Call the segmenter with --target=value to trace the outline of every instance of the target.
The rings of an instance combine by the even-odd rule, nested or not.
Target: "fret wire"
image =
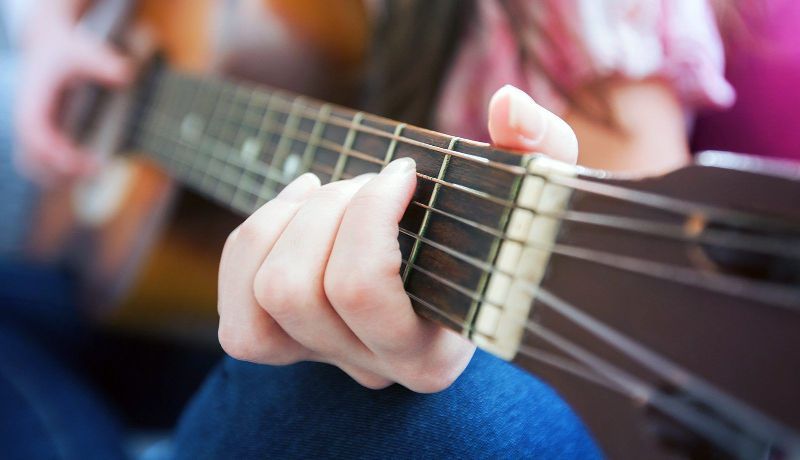
[[[266,179],[270,179],[283,185],[287,184],[280,173],[271,169],[266,163],[260,162],[255,162],[250,165],[245,165],[244,161],[237,155],[228,154],[227,157],[233,161],[237,162],[239,166],[248,167],[255,172],[262,176]],[[206,136],[201,143],[203,145],[208,145],[209,149],[212,153],[212,158],[216,161],[221,163],[226,161],[226,156],[216,152],[223,151],[228,151],[228,153],[235,153],[235,149],[224,142],[210,136]],[[263,198],[265,196],[259,195]]]
[[[199,160],[196,153],[199,149],[195,148],[195,153],[193,153],[189,147],[178,144],[177,149],[179,152],[178,156],[187,158],[190,165]],[[195,86],[194,96],[191,103],[186,117],[193,116],[198,117],[195,115],[195,108],[201,106],[201,99],[198,94],[200,91],[200,86],[199,84]],[[206,121],[202,120],[203,125],[201,128],[201,132],[206,129]],[[198,111],[202,113],[202,109]],[[185,120],[189,120],[189,118],[185,118]]]
[[[577,260],[584,261],[622,270],[651,278],[660,279],[674,283],[741,298],[747,298],[772,307],[800,311],[797,300],[800,291],[796,288],[776,286],[762,282],[754,281],[738,276],[705,271],[637,258],[579,246],[560,244],[543,244],[530,241],[528,247]],[[401,227],[399,231],[453,257],[483,270],[487,270],[494,274],[498,273],[515,280],[515,275],[488,263],[463,253],[458,250],[418,235]],[[525,286],[536,289],[538,285],[520,279]]]
[[[712,206],[648,192],[636,191],[615,185],[603,184],[580,178],[571,178],[563,177],[558,179],[559,184],[588,193],[601,195],[635,203],[640,205],[683,215],[690,215],[694,213],[702,213],[724,222],[741,223],[771,223],[780,226],[781,222],[774,222],[764,217],[752,216],[744,212]],[[384,131],[365,125],[360,125],[357,130],[390,139],[397,138],[399,142],[417,146],[443,154],[449,154],[455,157],[523,177],[527,176],[538,177],[548,180],[552,178],[529,171],[523,166],[505,164],[482,157],[458,152],[401,136],[395,136]],[[338,117],[331,117],[330,124],[342,126],[349,126],[345,119]],[[371,119],[395,122],[367,114]],[[481,145],[490,146],[487,144],[475,143]]]
[[[245,209],[252,213],[262,199],[256,187],[260,187],[263,183],[254,181],[251,176],[255,174],[260,175],[258,171],[254,170],[251,165],[258,162],[257,160],[267,146],[267,140],[268,134],[250,126],[247,122],[252,116],[263,123],[269,106],[269,94],[257,89],[251,89],[250,95],[241,125],[242,129],[247,128],[253,132],[246,135],[241,141],[240,155],[244,166],[233,202],[240,209]],[[253,204],[240,203],[239,200],[247,200],[251,196],[254,200]],[[265,107],[265,112],[258,117],[260,108]],[[249,141],[252,152],[245,151]]]
[[[238,127],[235,139],[235,145],[239,146],[239,154],[242,158],[244,165],[248,161],[244,156],[247,145],[246,143],[249,138],[245,135],[244,131],[245,125],[244,121],[247,117],[253,106],[253,90],[248,89],[249,92],[246,101],[241,117],[240,123],[238,123]],[[249,169],[242,166],[237,183],[234,194],[231,200],[231,205],[236,207],[247,208],[246,203],[240,203],[240,199],[244,199],[242,194],[247,192],[242,185],[245,180],[248,180]]]
[[[259,126],[256,128],[258,138],[263,139],[263,143],[260,154],[264,153],[268,147],[272,148],[272,136],[280,136],[280,132],[274,128],[277,118],[278,111],[274,110],[274,104],[283,93],[278,91],[267,94],[267,104]],[[275,190],[271,189],[269,185],[269,181],[267,179],[262,183],[259,192],[255,194],[256,198],[256,209],[266,202],[270,198],[275,195]],[[268,161],[260,160],[258,154],[253,162],[255,164],[260,163],[266,165],[268,169],[272,171],[275,157],[275,153],[273,150],[273,161]],[[277,150],[277,145],[281,142],[279,137],[274,150]]]
[[[480,264],[476,264],[468,259],[459,256],[458,251],[452,249],[434,242],[421,238],[422,242],[428,244],[456,257],[467,262],[480,267]],[[586,256],[585,254],[582,258],[589,260],[597,260],[597,257],[592,255],[598,251],[590,251],[593,253]],[[418,236],[401,228],[401,232],[416,238],[419,237]],[[541,249],[552,250],[558,252],[563,253],[563,249],[556,251],[554,247],[545,247]],[[574,256],[574,254],[567,253],[566,256]],[[501,273],[503,271],[496,270],[492,270]],[[649,272],[644,274],[652,276]],[[565,248],[565,246],[558,246],[561,248]],[[582,248],[571,248],[580,250]],[[681,280],[672,280],[676,282]],[[533,285],[532,288],[536,288]]]
[[[354,129],[360,133],[366,133],[411,145],[420,147],[443,154],[448,154],[466,161],[471,162],[501,170],[518,175],[527,175],[528,171],[520,166],[510,165],[474,155],[468,154],[437,146],[399,135],[397,135],[364,124],[360,124]],[[330,124],[342,127],[348,128],[352,126],[351,121],[344,117],[336,115],[332,115],[329,120]],[[363,117],[378,121],[389,122],[395,125],[397,122],[379,117],[368,113],[363,113]],[[303,107],[304,115],[309,117],[313,117],[314,113],[313,109]],[[488,144],[471,141],[470,142],[483,146],[490,146]],[[281,104],[286,108],[290,105],[285,101]],[[437,136],[442,134],[429,131]],[[415,128],[424,131],[428,131],[421,128]]]
[[[227,175],[218,175],[218,180],[224,181],[232,186],[236,186],[238,182],[232,181],[234,180],[229,179]],[[213,197],[213,196],[213,192],[209,189],[205,189],[201,188],[205,193]],[[244,212],[249,213],[253,211],[245,207],[238,208],[239,209]],[[249,191],[255,195],[258,191],[254,188],[251,188]],[[188,163],[188,160],[179,157],[178,161],[185,162],[183,163]],[[215,198],[219,199],[218,197],[214,197]]]
[[[327,120],[331,114],[332,106],[329,104],[323,104],[318,111],[311,133],[306,144],[306,148],[303,154],[300,172],[304,173],[310,171],[311,168],[318,150],[319,144],[326,127]]]
[[[204,177],[203,180],[193,180],[200,189],[224,204],[230,193],[223,196],[217,188],[221,179],[226,183],[235,188],[237,184],[230,180],[231,171],[229,163],[216,152],[220,149],[216,148],[214,144],[207,141],[214,138],[209,134],[200,133],[203,138],[194,144],[190,144],[183,140],[176,141],[169,139],[187,150],[192,149],[196,152],[204,154],[209,153],[204,169],[217,183],[213,184]],[[187,165],[197,162],[190,158],[184,159],[184,154],[177,158],[183,160],[182,164]],[[222,171],[218,175],[211,172],[216,165],[222,166]],[[219,110],[215,110],[211,121],[212,125],[216,120]],[[163,120],[163,124],[169,125],[178,122],[171,120]],[[217,147],[226,143],[217,141]],[[245,208],[237,203],[237,208]],[[235,156],[228,156],[235,158]]]
[[[765,223],[781,226],[781,222],[751,215],[744,212],[711,206],[680,199],[672,198],[657,194],[630,190],[623,187],[605,184],[601,184],[588,180],[577,178],[568,180],[565,178],[561,181],[570,187],[594,194],[611,197],[635,203],[644,206],[684,215],[699,212],[712,216],[717,220],[727,222],[751,224],[758,223]],[[467,161],[476,162],[494,169],[501,170],[520,176],[533,176],[540,177],[540,175],[529,171],[519,165],[511,165],[468,154],[463,154],[404,137],[399,137],[399,141],[441,153],[447,153]],[[392,139],[393,135],[368,126],[362,125],[357,131],[371,133],[378,136]],[[348,122],[339,117],[331,117],[330,123],[342,126],[349,126]],[[367,114],[370,119],[395,123],[390,120]],[[489,145],[487,144],[475,143],[479,145]]]
[[[407,123],[401,123],[395,126],[393,133],[394,136],[391,140],[386,153],[383,163],[384,167],[393,160],[397,147],[399,135],[400,137],[407,126]]]
[[[232,109],[232,103],[230,94],[231,90],[229,85],[222,83],[220,86],[220,91],[217,103],[208,122],[209,128],[209,137],[216,138],[215,131],[223,139],[223,124],[225,119]],[[197,167],[201,176],[200,183],[204,188],[213,187],[212,179],[215,179],[211,172],[212,167],[215,154],[214,147],[205,143],[201,143],[201,148],[204,152],[202,163],[198,162]]]
[[[178,171],[178,164],[174,161],[180,157],[187,156],[191,154],[188,150],[175,143],[167,135],[163,135],[163,140],[169,149],[167,153],[171,153],[173,167]],[[171,80],[171,85],[176,88],[174,92],[177,99],[181,99],[182,93],[193,89],[197,89],[199,85],[194,85],[187,80],[177,78]],[[172,119],[180,116],[181,105],[174,103],[170,103],[170,110],[164,113],[164,117]],[[184,127],[182,122],[178,135],[183,135]],[[194,98],[189,98],[188,101],[190,108],[194,101]],[[160,123],[156,125],[160,129],[164,129]],[[187,86],[190,88],[185,88]]]
[[[534,209],[519,205],[512,201],[494,196],[485,192],[456,184],[447,182],[418,172],[417,175],[420,179],[429,181],[454,190],[467,193],[475,197],[488,201],[498,205],[515,209],[521,209],[536,213],[537,211]],[[348,155],[364,161],[380,165],[385,165],[383,161],[365,153],[351,148]],[[340,145],[323,138],[319,141],[321,147],[337,152],[341,152],[342,148]],[[305,141],[309,138],[304,135],[308,132],[298,131],[301,136],[295,135],[294,139],[301,141]],[[399,126],[395,129],[401,131],[403,127]],[[389,151],[394,155],[394,150]]]
[[[402,276],[403,283],[406,284],[411,272],[411,267],[417,258],[420,248],[420,241],[418,238],[414,243],[409,258],[409,264],[407,264]],[[427,209],[423,215],[419,231],[417,232],[420,237],[424,237],[428,227],[431,213]],[[447,154],[443,159],[437,178],[443,180],[445,176],[449,162],[451,157]],[[428,207],[434,207],[438,196],[441,185],[437,183],[434,186],[428,202]],[[454,137],[449,141],[448,149],[453,149],[459,141],[459,137]]]
[[[244,86],[237,86],[232,95],[231,111],[226,118],[227,123],[222,132],[223,143],[225,140],[225,132],[231,132],[231,140],[227,143],[232,147],[231,151],[236,153],[236,147],[238,143],[239,134],[242,132],[243,126],[241,121],[244,117],[245,106],[243,111],[239,106],[238,101],[242,93],[246,91]],[[239,176],[236,181],[238,183],[241,179],[242,175],[245,174],[246,168],[237,169],[232,162],[226,158],[222,160],[223,166],[221,175],[225,176],[230,174],[234,176],[239,172]],[[232,204],[240,190],[235,184],[229,198],[225,198]],[[228,184],[218,180],[214,193],[218,193],[219,189]],[[236,126],[233,129],[227,130],[232,124]],[[241,115],[237,115],[240,111]]]
[[[482,199],[486,199],[502,206],[513,206],[514,208],[525,209],[527,208],[516,206],[512,203],[507,201],[473,189],[470,189],[453,184],[442,183],[443,186],[450,187],[456,190],[464,191]],[[675,231],[668,235],[663,235],[659,232],[652,231],[646,233],[669,238],[680,239],[689,242],[700,241],[696,238],[693,238],[685,236],[679,227]],[[619,224],[612,224],[611,227],[614,228],[619,227],[627,230],[638,231],[627,226]],[[551,217],[558,218],[569,219],[569,216],[561,214],[557,216],[551,215]],[[595,218],[590,224],[605,225]],[[587,220],[586,216],[581,215],[577,222],[581,222]],[[436,181],[437,180],[419,175],[420,179]],[[391,136],[393,141],[397,141],[400,136],[394,135]],[[748,244],[744,244],[743,247],[749,246],[749,241]],[[736,246],[743,246],[737,243]],[[705,238],[702,239],[705,243]],[[764,248],[759,249],[764,251]]]
[[[283,176],[278,172],[270,169],[266,163],[262,162],[256,162],[246,166],[253,168],[255,172],[261,175],[265,178],[278,182],[283,180]],[[226,143],[206,134],[203,134],[203,142],[199,143],[202,145],[208,144],[212,147],[216,146],[218,149],[235,151],[235,149]],[[237,154],[228,156],[236,161],[241,165],[244,165],[243,160],[241,160]],[[214,153],[212,156],[216,158],[217,162],[226,160],[220,154]],[[176,123],[172,120],[165,119],[163,124],[173,124]],[[287,185],[283,181],[281,185]],[[163,116],[160,113],[155,115]]]
[[[209,146],[202,139],[206,137],[212,137],[219,127],[219,121],[223,115],[221,112],[228,109],[227,100],[225,99],[226,85],[220,83],[211,86],[215,89],[213,100],[213,104],[207,118],[203,120],[203,129],[201,133],[201,139],[197,140],[197,144],[193,158],[187,158],[186,162],[190,165],[188,169],[189,178],[208,194],[213,196],[213,190],[209,187],[209,182],[206,178],[211,162],[212,153]],[[178,138],[176,142],[183,143],[182,139]],[[174,123],[178,123],[175,119]]]
[[[721,246],[742,249],[749,249],[769,253],[777,253],[772,247],[756,239],[740,239],[727,238],[724,233],[709,235],[690,236],[686,235],[681,226],[672,226],[666,229],[660,226],[656,229],[639,229],[648,222],[632,219],[634,225],[627,225],[628,221],[622,222],[617,217],[600,214],[568,212],[542,212],[532,208],[516,204],[512,201],[490,195],[484,192],[444,181],[432,177],[417,173],[419,179],[437,183],[454,191],[466,193],[474,197],[505,207],[509,211],[516,209],[524,210],[540,215],[556,219],[620,229],[669,239],[673,239],[691,243],[717,244]],[[379,160],[355,150],[351,150],[351,155],[366,161],[381,164]],[[320,145],[335,151],[341,147],[322,138]],[[299,136],[295,138],[302,141],[303,137]],[[783,255],[782,251],[777,255]]]
[[[344,143],[343,148],[339,150],[339,156],[332,175],[331,178],[331,183],[339,180],[343,171],[351,149],[356,137],[356,133],[355,128],[359,126],[364,116],[364,112],[357,112],[352,119]]]
[[[297,110],[299,106],[298,101],[303,100],[302,96],[296,96],[291,103],[291,107],[286,120],[280,132],[275,134],[280,136],[269,166],[276,171],[279,165],[285,155],[288,155],[289,150],[294,139],[293,136],[296,130],[296,126],[299,122]],[[277,188],[272,180],[266,180],[262,187],[262,192],[258,195],[266,194],[273,197],[277,192]],[[275,92],[270,99],[270,106],[274,101],[281,102],[277,99],[284,93],[280,92]],[[276,111],[277,114],[282,112]]]
[[[163,81],[163,90],[166,97],[161,101],[165,106],[159,107],[160,113],[163,117],[167,117],[175,106],[177,97],[177,87],[174,79],[170,78]],[[172,147],[166,137],[162,137],[160,140],[162,149],[171,149]],[[156,128],[160,128],[156,123]],[[153,121],[157,123],[157,120]]]
[[[237,102],[241,93],[240,88],[236,87],[229,93],[228,110],[221,123],[220,135],[219,139],[213,139],[210,143],[212,147],[209,151],[211,155],[206,170],[206,174],[215,179],[212,192],[220,202],[231,204],[238,190],[237,185],[244,168],[238,168],[239,162],[239,153],[236,147],[238,133],[241,128],[241,124],[235,122],[239,116],[240,109]]]
[[[229,86],[222,81],[218,81],[213,85],[216,89],[215,94],[215,102],[206,123],[206,129],[204,135],[204,140],[200,142],[198,150],[200,154],[192,169],[192,178],[197,177],[196,182],[202,185],[204,180],[213,156],[212,147],[205,139],[208,138],[214,138],[221,133],[221,124],[224,119],[224,114],[230,107],[230,101],[225,97],[229,91]]]
[[[580,367],[583,372],[594,372],[598,374],[587,379],[606,386],[610,383],[618,385],[617,390],[630,397],[639,404],[644,404],[663,409],[665,403],[678,404],[667,398],[659,397],[661,392],[640,378],[619,369],[585,349],[580,349],[572,342],[540,324],[529,320],[519,323],[527,331],[540,337],[577,361],[560,359],[575,366],[580,362],[590,367]],[[722,407],[727,414],[750,426],[757,436],[774,432],[776,427],[773,421],[745,406],[746,411],[739,411],[741,402],[712,387],[707,391],[684,384],[698,377],[683,369],[679,375],[669,371],[666,376],[680,388],[712,407],[718,402],[717,408]],[[463,323],[444,310],[406,290],[407,295],[414,301],[464,330],[471,337],[478,335],[490,340],[495,338],[477,331],[473,323]],[[616,346],[620,344],[619,340],[604,336],[597,336],[601,340]],[[777,424],[784,437],[791,437],[791,431]],[[524,356],[532,356],[523,344],[519,351]],[[757,421],[755,427],[745,422],[754,417]],[[654,362],[648,356],[644,363],[650,367]],[[535,298],[539,301],[539,293],[535,292]],[[661,359],[657,354],[654,359]]]
[[[424,180],[436,183],[453,190],[466,193],[483,200],[489,201],[500,206],[511,207],[515,209],[523,209],[532,212],[537,212],[536,210],[521,206],[508,200],[494,196],[485,192],[434,178],[418,172],[417,174],[418,178]],[[383,161],[375,158],[367,154],[351,148],[348,155],[369,162],[380,165],[384,165]],[[334,142],[323,138],[319,140],[320,146],[333,151],[341,153],[342,147]],[[292,138],[302,142],[308,140],[308,136],[298,136],[296,135]],[[396,127],[396,131],[402,131],[403,125]],[[297,132],[301,134],[308,134],[307,132],[301,131]],[[279,134],[279,132],[272,130],[273,134]],[[394,154],[394,149],[388,151]],[[398,137],[395,140],[395,146]]]
[[[732,432],[722,423],[697,413],[697,409],[690,406],[686,409],[679,406],[692,404],[670,396],[639,377],[621,369],[543,325],[530,321],[518,323],[527,331],[539,337],[554,346],[561,352],[568,354],[568,358],[547,351],[544,362],[617,392],[628,397],[638,405],[646,405],[676,416],[693,429],[716,440],[739,436],[737,432]],[[749,434],[769,440],[772,432],[779,431],[783,438],[793,439],[791,431],[765,417],[757,411],[751,410],[757,421],[749,424],[750,417],[743,417],[738,413],[730,414],[729,404],[716,404],[713,398],[706,398],[702,393],[698,394],[681,382],[677,382],[677,388],[687,392],[714,410],[725,413],[752,430]],[[481,336],[493,342],[494,338],[475,330],[474,325],[464,323],[439,307],[410,292],[405,292],[410,299],[431,312],[435,313],[472,337]],[[541,360],[535,353],[538,349],[522,345],[519,351],[521,355]],[[738,399],[732,398],[733,404],[742,404]],[[726,435],[725,430],[729,430],[730,436]]]
[[[514,207],[507,206],[503,206],[503,210],[498,227],[502,235],[506,234],[509,220]],[[506,239],[495,237],[490,248],[489,254],[486,260],[490,263],[494,263],[497,258],[501,244]],[[521,187],[522,183],[522,176],[516,176],[512,185],[512,189],[511,193],[512,199],[508,200],[516,205]],[[471,325],[476,320],[481,304],[474,300],[468,311],[467,318]],[[479,280],[477,288],[478,292],[484,293],[488,285],[489,277],[488,272],[483,272]],[[525,162],[526,169],[531,160],[529,157]],[[533,215],[544,215],[538,209]],[[529,246],[526,241],[521,247],[526,248]]]
[[[448,287],[468,297],[472,300],[481,304],[487,304],[492,306],[501,311],[505,311],[505,307],[497,304],[485,298],[485,296],[479,292],[466,287],[445,278],[414,263],[409,263],[407,259],[402,259],[402,261],[407,267],[411,266],[415,273],[420,273],[430,278],[438,283]],[[465,326],[472,324],[468,317]]]

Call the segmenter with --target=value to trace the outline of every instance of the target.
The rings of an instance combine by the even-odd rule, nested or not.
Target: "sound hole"
[[[721,224],[712,224],[704,232],[708,234],[712,233],[729,235],[741,241],[750,241],[754,243],[752,248],[742,247],[733,248],[727,245],[703,244],[703,251],[719,271],[748,278],[790,285],[800,285],[800,258],[796,253],[800,245],[800,234],[769,231],[754,230],[750,228],[742,228]],[[763,247],[755,247],[757,242],[764,242]],[[781,253],[780,248],[785,248],[786,252]],[[708,241],[715,240],[709,236]],[[794,255],[788,252],[795,251]]]

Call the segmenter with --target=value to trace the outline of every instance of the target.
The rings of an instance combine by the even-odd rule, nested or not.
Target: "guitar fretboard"
[[[401,222],[399,240],[403,257],[401,272],[407,290],[418,311],[463,332],[471,329],[519,185],[522,157],[493,149],[486,145],[436,133],[280,91],[210,78],[198,78],[158,69],[142,92],[141,105],[131,139],[132,148],[151,155],[187,186],[244,215],[250,214],[296,177],[310,170],[325,183],[380,170],[394,158],[411,157],[416,161],[419,180],[413,200]]]

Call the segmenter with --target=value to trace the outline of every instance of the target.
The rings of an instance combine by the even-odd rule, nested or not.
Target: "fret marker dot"
[[[185,115],[181,123],[180,130],[182,139],[189,142],[195,142],[200,139],[205,124],[203,120],[199,115],[192,113]]]
[[[288,178],[292,178],[296,175],[300,168],[301,160],[300,155],[296,154],[290,154],[285,160],[282,168],[284,177]]]
[[[254,160],[258,155],[261,150],[261,142],[254,138],[251,137],[244,140],[241,150],[241,155],[243,159],[249,162]]]

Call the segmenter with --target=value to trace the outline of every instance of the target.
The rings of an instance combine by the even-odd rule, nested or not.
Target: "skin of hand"
[[[229,236],[222,254],[219,275],[219,340],[224,350],[236,359],[275,366],[308,360],[335,364],[366,388],[380,389],[396,382],[416,392],[437,392],[449,387],[468,365],[475,347],[463,337],[415,314],[400,277],[401,255],[397,238],[399,222],[416,187],[415,163],[409,158],[394,160],[379,174],[370,174],[321,186],[318,178],[312,174],[301,175],[272,200],[261,207]],[[573,164],[577,156],[578,142],[569,126],[516,88],[508,86],[497,91],[490,103],[489,127],[494,143],[514,150],[543,152]]]
[[[115,87],[127,85],[133,80],[135,72],[133,63],[108,45],[93,37],[86,31],[77,26],[77,19],[84,2],[77,0],[66,0],[54,3],[46,2],[34,11],[23,35],[22,52],[21,84],[15,114],[15,127],[20,147],[16,156],[17,164],[23,173],[40,183],[47,184],[87,174],[96,168],[94,157],[80,147],[60,129],[58,119],[62,99],[68,89],[84,83],[95,83]]]
[[[613,80],[603,83],[602,95],[617,126],[613,127],[606,126],[579,110],[568,111],[563,117],[575,131],[582,146],[580,165],[638,176],[647,176],[663,174],[685,165],[691,161],[685,112],[682,105],[668,83],[656,78],[639,81]]]

